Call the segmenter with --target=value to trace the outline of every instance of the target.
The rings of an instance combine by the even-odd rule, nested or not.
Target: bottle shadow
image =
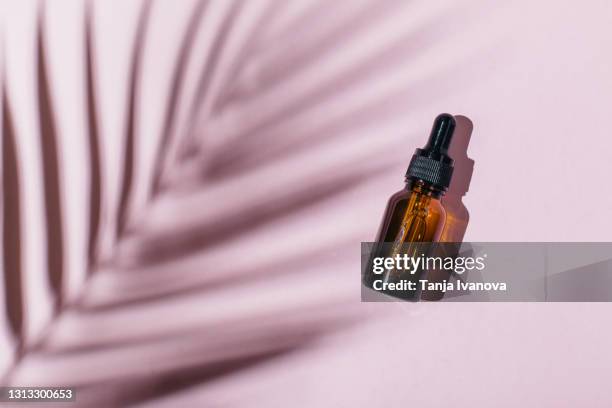
[[[473,129],[473,123],[468,117],[460,115],[455,116],[456,126],[452,141],[449,150],[449,154],[454,160],[454,168],[452,180],[448,190],[442,199],[442,204],[446,212],[446,222],[440,240],[442,242],[451,242],[460,243],[462,242],[469,223],[469,212],[463,202],[463,198],[468,191],[472,176],[475,161],[468,157],[467,152]]]

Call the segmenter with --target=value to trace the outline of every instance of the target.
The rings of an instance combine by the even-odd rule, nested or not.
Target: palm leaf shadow
[[[166,280],[195,275],[193,271],[173,274],[173,262],[234,242],[242,235],[255,233],[263,227],[338,197],[349,196],[361,183],[371,182],[397,164],[396,160],[378,160],[374,149],[358,159],[372,162],[353,171],[324,172],[308,187],[252,202],[245,201],[243,214],[229,213],[219,219],[149,235],[150,230],[133,228],[131,201],[136,180],[135,165],[139,154],[137,129],[140,77],[152,2],[144,1],[138,18],[130,54],[119,193],[118,203],[111,203],[103,190],[104,159],[101,148],[96,69],[92,3],[87,5],[84,23],[85,106],[89,155],[89,203],[87,245],[88,278],[80,296],[74,304],[63,304],[64,258],[66,232],[62,228],[63,219],[58,150],[58,135],[48,70],[42,20],[38,24],[36,51],[38,58],[37,79],[46,211],[48,275],[57,302],[55,314],[45,335],[35,346],[23,350],[18,366],[32,354],[40,365],[77,360],[81,368],[104,353],[123,352],[127,360],[140,347],[162,347],[169,338],[185,340],[159,359],[172,359],[192,342],[193,360],[180,367],[155,366],[156,361],[147,361],[154,369],[146,375],[130,366],[116,379],[91,373],[79,383],[84,396],[81,405],[104,406],[143,402],[277,358],[307,346],[322,335],[354,323],[341,313],[321,318],[312,310],[341,308],[335,303],[310,305],[299,311],[279,308],[262,316],[243,315],[229,322],[157,332],[138,331],[138,322],[134,320],[128,336],[108,336],[89,332],[84,341],[71,333],[57,336],[67,321],[76,322],[77,330],[109,330],[108,319],[139,316],[134,311],[191,298],[214,296],[216,291],[279,277],[293,278],[291,264],[307,264],[310,257],[320,259],[347,245],[346,241],[323,249],[316,247],[223,276],[203,277],[182,285],[164,285],[164,279],[155,280],[158,285],[108,303],[87,302],[101,275],[114,290],[127,280],[135,285],[166,273]],[[211,188],[210,178],[225,183],[224,176],[253,172],[265,161],[278,164],[280,158],[300,151],[312,152],[331,141],[345,141],[338,136],[390,113],[389,105],[406,102],[440,72],[419,83],[405,86],[310,128],[297,129],[276,146],[256,151],[257,143],[274,141],[301,113],[384,71],[385,64],[418,53],[419,38],[431,38],[438,20],[434,20],[366,58],[364,62],[350,67],[339,77],[326,78],[313,89],[284,101],[257,122],[248,125],[226,142],[217,153],[191,181],[191,193]],[[226,10],[197,81],[197,90],[191,99],[185,95],[185,79],[202,17],[207,13],[209,1],[198,0],[183,33],[171,74],[161,125],[161,138],[155,152],[149,205],[161,199],[181,201],[181,192],[164,185],[165,171],[176,165],[168,146],[179,144],[179,159],[196,156],[202,136],[196,129],[203,101],[208,99],[212,81],[219,70],[219,61],[235,23],[243,9],[243,2],[235,1]],[[4,273],[10,327],[15,337],[23,338],[24,305],[21,258],[22,250],[20,175],[9,97],[3,87],[3,200],[3,270],[17,273]],[[279,67],[277,75],[268,70],[261,90],[280,87],[299,76],[300,70],[316,65],[318,55],[332,50],[372,17],[381,18],[394,9],[365,7],[341,25],[330,28],[331,37],[319,39]],[[230,66],[229,82],[238,81],[247,60],[255,55],[265,21],[276,11],[271,1]],[[117,217],[110,226],[117,242],[111,262],[100,266],[97,251],[106,203],[117,206]],[[232,345],[242,352],[221,361],[195,354],[211,352],[200,344],[213,340],[216,332],[241,334]],[[233,83],[227,83],[209,108],[216,115],[235,100]],[[138,241],[139,247],[133,270],[121,264],[121,245],[130,240]],[[177,134],[179,104],[187,98],[186,134]],[[260,323],[269,326],[261,333],[249,340],[248,330]],[[313,5],[303,15],[314,16],[328,12]],[[305,321],[286,323],[301,311]],[[266,346],[248,348],[250,340]],[[216,339],[221,350],[225,339]],[[206,201],[201,205],[217,205]],[[413,98],[415,104],[424,100]]]
[[[3,185],[2,203],[3,217],[3,254],[2,258],[4,274],[5,300],[5,307],[12,336],[18,340],[23,338],[24,301],[23,296],[22,267],[22,247],[21,212],[21,199],[18,161],[15,142],[15,134],[12,114],[6,89],[3,85],[2,89],[3,121],[2,169]],[[22,354],[22,346],[19,342],[18,355]]]
[[[55,118],[51,96],[43,34],[43,11],[40,11],[37,38],[37,55],[38,107],[39,117],[41,154],[43,170],[45,211],[46,219],[47,267],[50,285],[54,292],[55,312],[61,307],[63,298],[64,264],[64,239],[58,149],[58,139]]]
[[[90,185],[89,231],[87,257],[88,259],[88,273],[92,272],[97,260],[97,254],[98,236],[100,228],[102,207],[102,178],[101,159],[97,102],[97,95],[95,87],[94,62],[93,13],[93,6],[91,2],[87,2],[85,18],[85,48],[86,108],[89,143]]]

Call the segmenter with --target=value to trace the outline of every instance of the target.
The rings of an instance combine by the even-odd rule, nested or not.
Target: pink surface
[[[137,401],[145,406],[390,406],[468,406],[609,407],[612,403],[605,381],[612,354],[609,348],[612,332],[600,326],[610,312],[608,304],[363,304],[359,302],[359,242],[373,239],[388,197],[402,186],[403,173],[414,148],[424,143],[433,118],[442,111],[469,117],[474,126],[467,155],[475,162],[470,188],[463,201],[470,214],[465,241],[610,241],[612,228],[610,181],[612,140],[608,124],[612,115],[612,5],[604,0],[580,4],[571,1],[461,2],[356,1],[352,2],[213,2],[204,10],[177,103],[175,126],[167,133],[163,125],[181,40],[197,2],[153,2],[137,90],[135,166],[125,236],[115,237],[123,173],[130,61],[135,28],[143,2],[96,2],[94,8],[95,68],[102,160],[102,217],[95,274],[87,279],[89,177],[83,39],[83,1],[47,2],[44,37],[57,124],[65,242],[64,290],[69,307],[55,320],[50,309],[56,295],[47,284],[43,177],[41,173],[35,50],[37,1],[2,2],[4,84],[13,115],[21,192],[25,318],[23,333],[14,333],[6,319],[0,319],[0,369],[13,384],[71,384],[85,386],[81,402],[101,406]],[[161,194],[152,194],[156,149],[165,134],[172,135],[162,173]],[[192,379],[189,388],[153,399],[178,374]],[[263,362],[215,376],[221,365],[263,356]],[[18,342],[35,346],[16,362]]]

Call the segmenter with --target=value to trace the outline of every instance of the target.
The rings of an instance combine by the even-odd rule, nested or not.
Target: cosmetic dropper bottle
[[[438,242],[444,227],[446,215],[440,200],[449,187],[453,171],[453,159],[447,154],[455,127],[455,120],[452,115],[445,113],[436,116],[427,144],[422,148],[417,148],[410,162],[405,177],[405,188],[390,197],[377,237],[372,256],[394,257],[399,254],[413,256],[418,256],[426,245],[418,243]],[[396,281],[402,278],[403,273],[394,269],[386,270],[382,275],[374,275],[371,268],[364,274],[364,283],[370,288],[375,280]]]
[[[453,171],[453,159],[448,156],[448,150],[455,127],[455,121],[452,115],[443,113],[436,118],[427,143],[424,148],[416,150],[408,167],[405,178],[406,183],[405,188],[392,196],[389,201],[377,238],[377,242],[437,242],[442,232],[445,220],[445,212],[441,204],[440,199],[449,187]]]

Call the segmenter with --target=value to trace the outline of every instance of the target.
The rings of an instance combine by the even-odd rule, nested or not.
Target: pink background
[[[141,1],[98,1],[93,8],[96,84],[102,155],[103,207],[97,262],[88,280],[87,254],[89,182],[83,38],[85,2],[74,0],[46,3],[44,39],[57,126],[64,235],[64,290],[68,307],[58,318],[51,315],[54,294],[47,283],[43,177],[41,173],[35,52],[38,1],[1,1],[4,84],[13,115],[22,200],[24,305],[23,333],[16,333],[0,317],[0,370],[9,384],[81,385],[81,403],[104,406],[134,402],[149,406],[390,406],[470,406],[607,407],[612,404],[607,375],[612,362],[612,332],[603,327],[611,308],[608,304],[363,304],[359,302],[359,242],[373,240],[388,196],[402,187],[404,172],[414,148],[423,145],[434,117],[441,112],[465,115],[475,124],[468,152],[475,163],[470,189],[463,201],[470,214],[465,241],[610,241],[612,228],[610,183],[612,136],[612,4],[606,1],[416,2],[356,0],[351,2],[297,1],[213,1],[205,8],[184,76],[162,180],[163,192],[151,198],[151,182],[179,46],[197,2],[153,2],[138,76],[135,167],[126,236],[114,237],[122,176],[130,60]],[[170,379],[182,378],[190,386],[168,396],[163,392]],[[262,359],[238,369],[231,364],[257,357]],[[29,350],[22,359],[16,357],[19,343]],[[0,285],[0,316],[9,315],[4,306]]]

